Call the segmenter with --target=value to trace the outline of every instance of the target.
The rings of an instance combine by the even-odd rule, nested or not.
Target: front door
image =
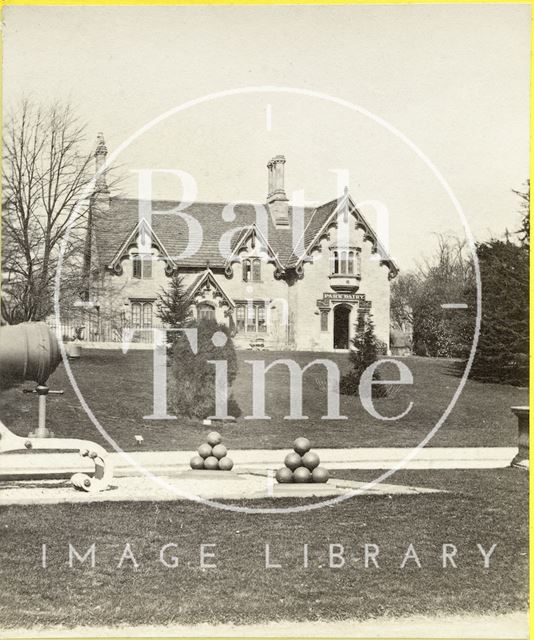
[[[351,308],[346,305],[337,305],[334,309],[334,322],[333,343],[334,349],[348,349],[349,347],[350,314]]]

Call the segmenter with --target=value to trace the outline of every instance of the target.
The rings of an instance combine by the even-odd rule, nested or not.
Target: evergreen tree
[[[203,320],[199,322],[191,322],[189,328],[197,328],[197,354],[193,353],[187,337],[180,332],[176,338],[172,354],[172,377],[173,381],[171,397],[171,405],[174,411],[178,415],[203,419],[215,414],[216,386],[215,366],[211,361],[226,361],[227,365],[228,407],[228,412],[230,416],[238,417],[241,412],[230,391],[231,385],[237,374],[237,357],[229,329],[213,320]],[[223,333],[227,339],[223,346],[214,346],[212,338],[217,331]]]
[[[191,308],[191,301],[187,295],[182,276],[176,270],[172,276],[169,288],[161,291],[158,296],[156,316],[168,327],[178,328],[186,325],[190,322],[192,317]]]
[[[481,326],[477,350],[469,377],[482,381],[506,383],[517,385],[526,385],[528,381],[529,329],[529,250],[526,244],[519,246],[509,241],[494,240],[478,245],[477,252],[481,275],[482,293],[482,307]]]
[[[351,341],[352,347],[349,357],[351,368],[349,372],[341,378],[340,385],[341,394],[352,395],[358,394],[360,378],[365,370],[379,359],[382,349],[382,343],[376,338],[373,319],[368,316],[363,326],[356,324],[355,329],[355,335]],[[384,385],[372,385],[372,393],[373,397],[384,397],[388,394]],[[380,380],[380,376],[377,370],[373,376],[373,380]]]
[[[530,181],[526,180],[525,191],[513,190],[514,193],[520,197],[521,201],[520,207],[522,211],[520,211],[522,220],[521,223],[521,227],[517,232],[522,243],[529,246],[530,238]]]

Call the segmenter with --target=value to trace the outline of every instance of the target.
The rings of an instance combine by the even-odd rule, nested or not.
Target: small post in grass
[[[517,417],[518,421],[518,452],[511,462],[511,466],[529,470],[529,406],[514,406],[510,408]]]

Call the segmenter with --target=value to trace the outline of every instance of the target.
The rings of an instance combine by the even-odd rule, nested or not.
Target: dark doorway
[[[349,349],[349,325],[351,308],[346,305],[339,305],[334,308],[334,322],[333,345],[335,349]]]

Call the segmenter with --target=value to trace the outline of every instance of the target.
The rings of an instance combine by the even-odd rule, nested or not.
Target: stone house
[[[377,337],[389,347],[390,307],[390,281],[397,273],[397,267],[381,246],[375,233],[347,193],[317,207],[297,207],[290,204],[284,190],[284,156],[276,156],[268,164],[268,192],[265,204],[193,202],[177,214],[178,202],[141,200],[110,197],[104,172],[99,177],[94,204],[95,211],[87,241],[93,285],[92,297],[96,297],[98,309],[118,324],[142,331],[159,324],[156,316],[157,294],[167,286],[174,269],[182,275],[196,318],[213,318],[231,328],[236,346],[243,348],[260,345],[268,349],[284,349],[308,351],[330,351],[349,348],[350,340],[368,313],[372,313]],[[103,166],[108,151],[101,135],[95,153],[97,169]]]

